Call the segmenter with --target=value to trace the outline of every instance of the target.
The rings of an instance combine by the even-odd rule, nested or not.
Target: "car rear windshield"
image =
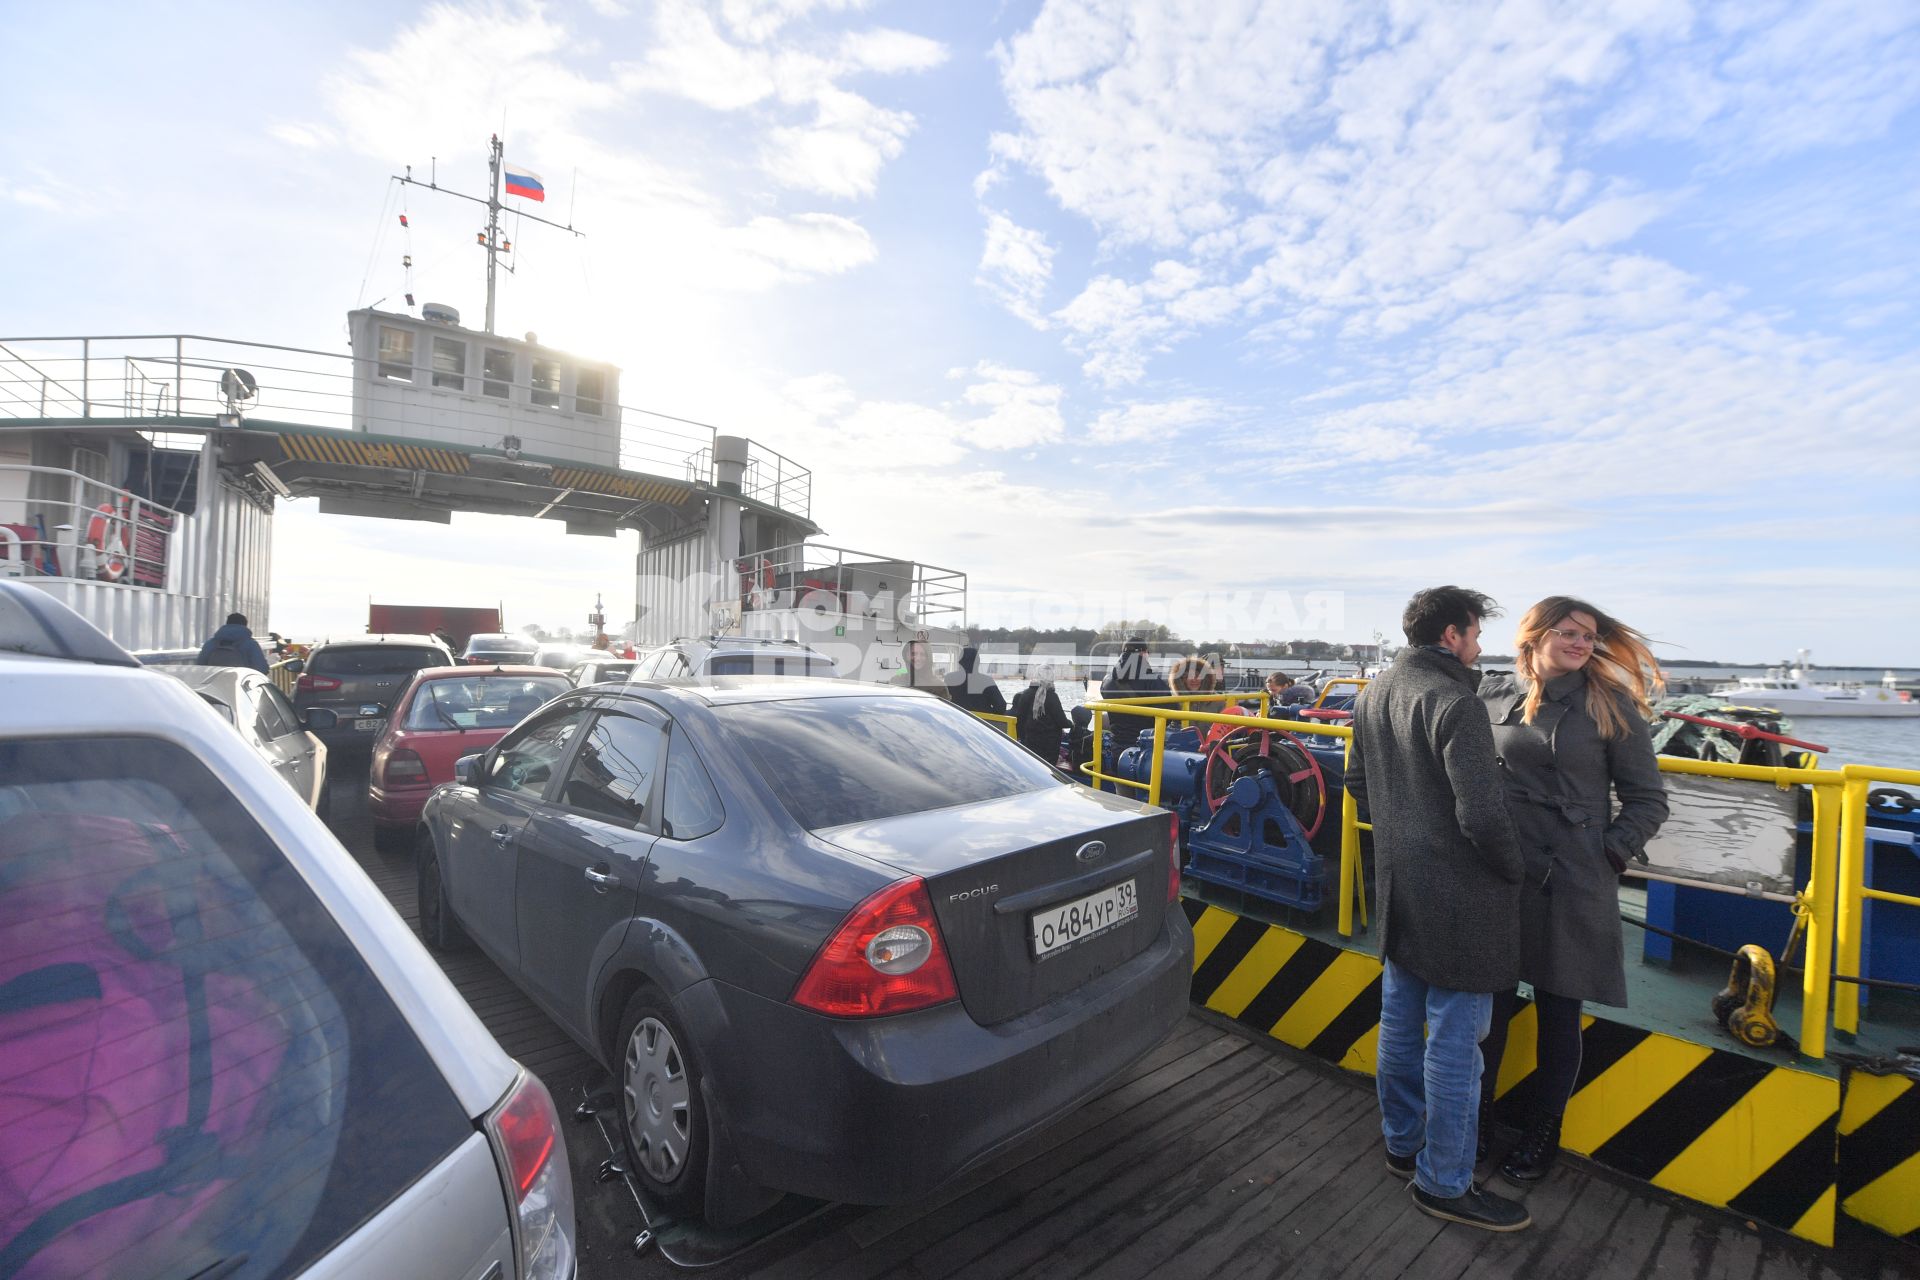
[[[491,676],[448,677],[425,679],[414,690],[402,727],[411,730],[507,729],[515,725],[540,706],[572,687],[563,676],[547,677]]]
[[[710,659],[706,667],[709,676],[741,676],[739,675],[833,677],[838,673],[831,662],[821,658],[786,654],[734,654],[716,656]]]
[[[138,737],[0,741],[0,962],[8,997],[0,1016],[9,1097],[16,1099],[0,1132],[0,1183],[11,1190],[0,1224],[0,1273],[130,1276],[291,1275],[305,1270],[473,1134],[473,1124],[389,995],[280,849],[200,760],[176,745]]]
[[[344,677],[406,674],[428,667],[448,664],[441,651],[424,646],[392,645],[364,645],[360,646],[330,646],[313,653],[307,668],[311,674]]]
[[[1029,792],[1065,783],[1042,761],[978,719],[940,700],[909,697],[834,697],[742,703],[715,708],[735,740],[795,820],[804,828],[816,830]]]

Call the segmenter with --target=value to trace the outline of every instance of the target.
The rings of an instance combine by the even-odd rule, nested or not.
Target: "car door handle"
[[[583,873],[586,879],[593,883],[598,891],[603,892],[609,887],[617,883],[617,876],[611,872],[602,870],[596,867],[589,867],[584,869]]]
[[[513,832],[509,826],[503,824],[489,833],[493,841],[498,845],[504,847],[512,840]]]

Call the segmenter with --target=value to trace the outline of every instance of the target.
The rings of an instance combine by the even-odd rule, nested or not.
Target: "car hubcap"
[[[662,1183],[672,1182],[684,1165],[690,1140],[690,1090],[681,1050],[671,1033],[659,1019],[643,1018],[631,1036],[626,1053],[623,1090],[625,1116],[638,1160],[652,1177]]]

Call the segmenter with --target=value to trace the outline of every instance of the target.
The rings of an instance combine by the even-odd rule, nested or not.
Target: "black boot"
[[[1528,1184],[1539,1181],[1550,1170],[1558,1155],[1562,1121],[1559,1113],[1537,1119],[1531,1124],[1518,1144],[1501,1165],[1500,1174],[1509,1181],[1520,1184]]]
[[[1492,1124],[1492,1105],[1483,1093],[1479,1106],[1476,1151],[1476,1164],[1483,1162],[1488,1158]]]

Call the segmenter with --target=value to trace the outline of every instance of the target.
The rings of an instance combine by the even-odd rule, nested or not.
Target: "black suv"
[[[724,636],[713,636],[695,639],[683,638],[640,655],[630,678],[636,680],[669,680],[702,679],[718,676],[797,676],[835,678],[839,673],[832,659],[798,641]]]
[[[447,646],[431,636],[371,635],[344,641],[322,643],[309,654],[295,686],[294,704],[299,711],[325,707],[337,716],[337,727],[315,733],[331,746],[374,743],[384,728],[390,708],[418,669],[454,664]]]

